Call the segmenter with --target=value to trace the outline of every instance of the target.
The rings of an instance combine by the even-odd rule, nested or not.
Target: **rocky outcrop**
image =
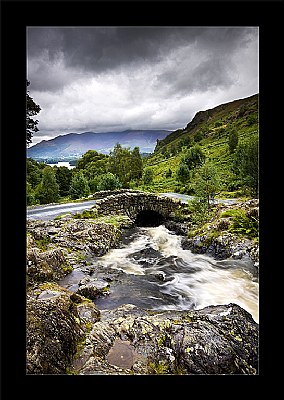
[[[61,249],[53,249],[46,251],[41,251],[37,247],[28,248],[27,255],[27,275],[28,279],[29,279],[41,282],[48,281],[54,281],[58,280],[72,271],[72,267]]]
[[[116,309],[101,312],[101,319],[94,323],[92,328],[86,337],[85,345],[74,360],[71,370],[76,374],[85,375],[111,374],[120,375],[139,375],[166,374],[170,375],[215,374],[258,374],[258,326],[247,312],[235,304],[229,304],[220,306],[210,306],[201,310],[189,311],[175,311],[155,312],[140,309],[132,305],[124,305]]]
[[[213,218],[200,230],[189,238],[184,238],[182,243],[183,249],[190,249],[192,252],[202,254],[207,254],[218,260],[222,260],[227,258],[251,260],[254,266],[258,269],[259,261],[259,247],[258,242],[245,236],[238,235],[229,231],[229,229],[232,224],[233,218],[231,217],[222,217],[222,214],[226,211],[234,209],[240,209],[245,211],[245,215],[249,218],[254,218],[258,220],[259,214],[259,204],[258,199],[252,199],[247,201],[238,203],[233,205],[229,205],[219,204],[215,205],[215,212]]]
[[[85,297],[92,300],[95,300],[98,296],[103,295],[109,294],[109,288],[110,284],[107,282],[102,280],[92,279],[88,277],[82,279],[79,283],[79,287],[76,292],[76,293]]]
[[[63,276],[71,272],[74,265],[84,263],[88,254],[97,256],[101,256],[105,254],[119,243],[123,229],[132,226],[133,222],[125,216],[119,220],[117,224],[107,223],[102,220],[84,219],[75,219],[71,217],[66,217],[59,220],[50,220],[46,221],[36,220],[27,220],[27,268],[29,277],[38,281],[51,280],[58,280]]]
[[[54,283],[44,283],[29,289],[27,295],[27,301],[26,308],[27,312],[26,325],[27,374],[66,374],[72,359],[76,352],[81,341],[84,340],[87,327],[86,321],[96,322],[98,318],[99,313],[94,304],[81,297],[66,290]]]
[[[100,312],[93,302],[88,301],[82,296],[70,292],[53,283],[44,283],[29,291],[27,301],[27,374],[34,374],[124,375],[163,374],[258,374],[258,326],[249,313],[234,304],[207,307],[201,310],[189,311],[170,311],[158,312],[144,310],[131,305],[124,305],[115,309]]]

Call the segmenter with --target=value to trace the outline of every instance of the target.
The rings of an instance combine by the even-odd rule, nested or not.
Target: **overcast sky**
[[[27,77],[30,82],[29,94],[42,109],[34,118],[39,120],[39,131],[33,135],[32,146],[44,139],[48,140],[61,134],[90,131],[98,132],[121,131],[128,129],[163,129],[174,130],[185,127],[198,111],[209,109],[226,102],[256,94],[259,90],[259,27],[170,27],[27,27]]]

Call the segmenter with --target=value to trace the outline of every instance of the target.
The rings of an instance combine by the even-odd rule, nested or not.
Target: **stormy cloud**
[[[98,131],[133,129],[176,129],[184,127],[193,117],[197,111],[213,107],[221,103],[258,93],[258,27],[27,27],[27,66],[30,94],[42,109],[38,116],[40,130],[34,136],[33,143],[65,133],[89,130]]]

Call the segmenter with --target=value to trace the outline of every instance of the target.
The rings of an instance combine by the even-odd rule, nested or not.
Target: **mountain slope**
[[[228,149],[228,144],[229,136],[232,131],[237,131],[239,143],[245,142],[251,135],[258,134],[258,94],[255,95],[220,105],[212,109],[197,112],[193,119],[189,122],[185,128],[174,131],[161,140],[158,140],[154,153],[145,159],[145,165],[153,170],[154,176],[154,181],[152,187],[156,192],[173,191],[190,194],[190,183],[184,186],[178,182],[176,173],[179,166],[190,148],[197,143],[198,143],[207,159],[214,163],[219,170],[223,186],[232,191],[234,187],[231,166],[233,156]]]
[[[210,133],[210,129],[215,128],[215,124],[226,126],[232,121],[255,112],[258,110],[258,94],[242,99],[235,100],[231,102],[222,104],[212,109],[197,112],[191,122],[190,121],[184,129],[180,129],[169,134],[162,140],[159,140],[157,145],[154,151],[159,151],[165,145],[182,142],[187,138],[192,137],[196,142],[196,136],[194,139],[194,134],[199,133],[200,141],[202,136],[204,137]]]
[[[44,159],[57,158],[62,159],[73,157],[79,157],[89,150],[95,150],[100,153],[107,154],[112,150],[116,143],[120,143],[124,147],[128,147],[131,149],[138,145],[141,153],[152,153],[158,140],[161,140],[168,135],[171,131],[163,130],[127,130],[122,132],[115,132],[95,133],[97,132],[71,133],[58,136],[53,139],[46,141],[45,140],[31,147],[27,151],[27,157],[35,159]]]

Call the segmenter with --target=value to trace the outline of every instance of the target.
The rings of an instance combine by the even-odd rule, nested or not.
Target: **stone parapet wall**
[[[138,190],[126,189],[118,189],[114,190],[105,190],[96,192],[89,196],[89,199],[95,199],[93,200],[105,198],[111,195],[123,194],[128,192],[129,193],[145,193]]]

